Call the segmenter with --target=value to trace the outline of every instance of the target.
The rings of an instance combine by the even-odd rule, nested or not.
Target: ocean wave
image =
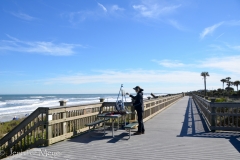
[[[14,117],[15,116],[19,114],[26,113],[30,114],[35,110],[38,108],[34,108],[32,109],[25,110],[21,110],[18,112],[12,110],[7,112],[6,112],[3,114],[0,113],[1,116],[6,116],[10,115]]]
[[[33,111],[39,107],[48,107],[59,106],[58,104],[60,103],[57,101],[43,101],[42,103],[34,104],[27,105],[17,106],[7,107],[1,108],[0,106],[0,114],[1,116],[7,114],[14,113],[25,112],[29,111]]]
[[[4,102],[0,101],[0,107],[2,105],[6,105],[6,102]]]
[[[94,101],[88,101],[74,102],[69,102],[68,101],[67,106],[82,105],[83,104],[96,103],[100,101],[98,100]]]
[[[22,104],[33,104],[41,102],[40,101],[40,99],[26,99],[22,100],[7,100],[5,101],[6,103],[11,105]]]
[[[99,100],[101,98],[99,97],[93,97],[89,98],[67,98],[70,100]]]
[[[35,108],[39,106],[33,105],[27,105],[29,106],[26,105],[24,106],[20,106],[10,107],[0,108],[0,114],[1,114],[8,111],[15,110],[13,111],[17,112],[21,110],[29,109],[30,108]]]
[[[47,97],[51,97],[49,98],[53,97],[52,98],[57,96],[44,96]]]
[[[30,98],[37,99],[35,98],[40,99],[44,98],[46,97],[38,96],[30,96]]]

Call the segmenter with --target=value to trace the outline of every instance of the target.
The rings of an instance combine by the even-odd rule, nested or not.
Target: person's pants
[[[139,126],[138,124],[138,132],[145,132],[143,121],[143,115],[144,111],[138,110],[137,109],[138,122]]]

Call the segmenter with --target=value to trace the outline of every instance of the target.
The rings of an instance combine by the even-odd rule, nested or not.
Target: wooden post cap
[[[104,102],[105,99],[103,98],[98,99],[101,101],[99,102]]]
[[[63,100],[61,100],[60,102],[59,100],[60,106],[66,106],[67,101]]]

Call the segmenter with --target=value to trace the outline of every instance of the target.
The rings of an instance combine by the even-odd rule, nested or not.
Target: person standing
[[[143,98],[143,91],[142,93],[143,89],[141,87],[137,86],[134,88],[132,88],[136,91],[137,95],[135,96],[132,95],[128,93],[125,93],[130,96],[134,101],[133,104],[134,107],[137,112],[138,120],[138,131],[133,135],[140,135],[145,133],[145,130],[143,122],[144,107]]]

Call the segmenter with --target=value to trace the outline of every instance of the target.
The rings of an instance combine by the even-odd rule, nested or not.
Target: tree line
[[[223,79],[219,80],[221,81],[223,85],[222,89],[220,88],[219,88],[216,90],[212,90],[207,92],[206,85],[206,77],[209,76],[210,76],[208,72],[203,72],[202,71],[201,76],[203,76],[204,80],[204,87],[205,87],[204,91],[204,95],[207,96],[222,96],[220,95],[225,96],[240,96],[240,91],[238,89],[239,84],[240,86],[240,82],[239,80],[233,81],[231,81],[231,77],[227,77]],[[234,86],[238,87],[237,88],[237,91],[234,91]],[[226,86],[228,87],[224,88],[224,84],[228,85]]]

